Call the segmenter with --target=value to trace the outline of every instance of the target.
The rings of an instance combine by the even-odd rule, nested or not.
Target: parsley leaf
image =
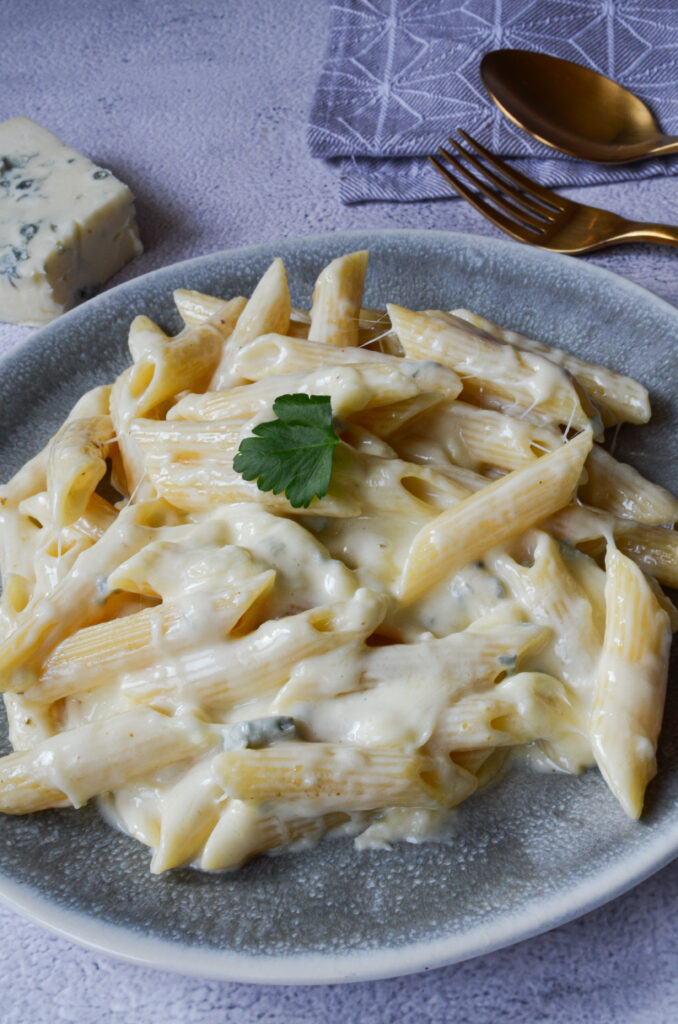
[[[278,419],[258,424],[253,431],[255,436],[244,439],[241,443],[233,464],[235,470],[247,480],[256,480],[259,489],[277,494],[284,492],[292,507],[308,507],[315,496],[322,499],[328,491],[332,470],[333,453],[339,439],[332,426],[331,397],[322,395],[286,394],[277,398],[273,404],[273,411]]]

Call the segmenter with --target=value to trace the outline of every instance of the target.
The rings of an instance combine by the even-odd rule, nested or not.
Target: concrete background
[[[336,229],[407,226],[444,228],[490,235],[499,233],[465,204],[456,201],[419,204],[341,206],[333,169],[308,157],[305,126],[325,43],[329,5],[321,0],[176,0],[172,3],[155,0],[0,0],[0,121],[22,113],[31,116],[101,164],[111,167],[135,192],[146,251],[114,283],[192,256],[267,240]],[[0,906],[0,1020],[5,1024],[133,1022],[137,1024],[289,1024],[393,1022],[548,1022],[552,1024],[667,1024],[678,1020],[678,861],[632,892],[582,919],[507,950],[429,974],[350,986],[275,988],[201,981],[119,963],[49,934]],[[567,191],[570,196],[635,217],[678,223],[678,195],[674,181],[660,179]],[[678,252],[665,246],[626,246],[584,258],[630,278],[678,305]],[[31,331],[0,324],[0,352],[22,341]]]

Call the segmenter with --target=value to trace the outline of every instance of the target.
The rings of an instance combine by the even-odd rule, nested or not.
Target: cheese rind
[[[0,123],[0,320],[36,326],[49,322],[95,292],[128,261],[143,251],[135,219],[134,197],[128,186],[81,154],[63,144],[55,135],[24,116]]]

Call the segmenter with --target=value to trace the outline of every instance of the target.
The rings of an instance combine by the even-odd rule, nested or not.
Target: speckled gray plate
[[[237,873],[213,876],[185,870],[150,877],[148,850],[106,826],[93,808],[0,819],[0,896],[18,910],[69,938],[133,961],[196,975],[253,982],[314,983],[385,977],[442,965],[496,949],[564,922],[616,896],[664,865],[678,853],[678,699],[669,697],[657,780],[651,785],[642,823],[628,822],[595,771],[579,778],[514,771],[502,784],[462,805],[453,842],[356,853],[348,840],[329,841],[310,852],[258,859]],[[274,255],[284,257],[296,303],[308,303],[315,274],[328,259],[357,247],[371,249],[366,302],[376,306],[390,300],[423,308],[465,305],[496,320],[638,377],[651,388],[655,416],[650,427],[623,431],[619,449],[655,480],[668,484],[678,479],[677,311],[636,286],[593,266],[507,242],[438,232],[398,231],[326,235],[203,257],[150,274],[104,294],[43,329],[0,364],[0,479],[5,479],[43,444],[81,392],[110,379],[127,364],[126,332],[133,315],[144,312],[171,330],[180,326],[172,305],[172,289],[182,286],[227,295],[249,292]]]

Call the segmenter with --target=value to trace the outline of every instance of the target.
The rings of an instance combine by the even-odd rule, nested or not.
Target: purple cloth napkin
[[[308,136],[311,155],[335,161],[340,169],[340,196],[345,203],[379,200],[420,200],[455,195],[425,159],[460,125],[499,155],[514,158],[515,165],[548,186],[600,184],[627,179],[678,174],[678,157],[656,159],[619,167],[592,164],[573,159],[539,143],[507,119],[491,101],[479,78],[479,62],[486,52],[504,47],[540,50],[588,66],[619,81],[646,101],[667,133],[678,133],[678,0],[400,0],[343,0],[332,5],[328,46],[311,113]]]

